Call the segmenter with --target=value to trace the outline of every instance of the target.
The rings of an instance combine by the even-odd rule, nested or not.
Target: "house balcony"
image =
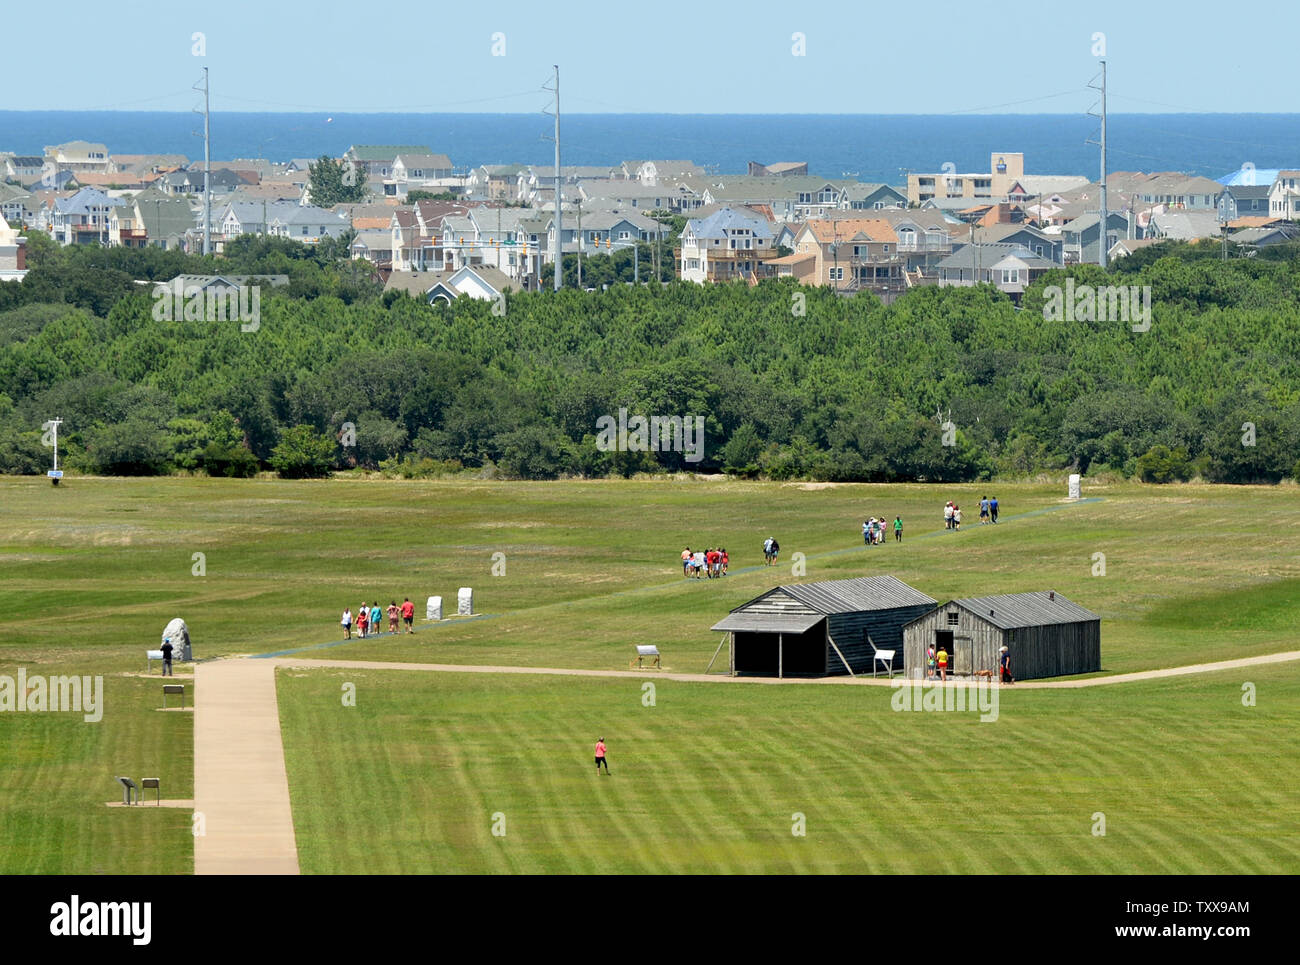
[[[117,234],[120,242],[124,245],[140,242],[144,242],[147,238],[147,230],[143,228],[136,228],[132,229],[118,229]]]

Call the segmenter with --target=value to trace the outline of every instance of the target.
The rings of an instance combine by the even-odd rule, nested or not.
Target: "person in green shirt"
[[[897,516],[893,524],[896,542],[901,542],[903,538],[903,524],[900,516]]]

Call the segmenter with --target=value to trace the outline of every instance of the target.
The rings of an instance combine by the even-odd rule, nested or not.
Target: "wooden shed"
[[[908,678],[924,678],[928,645],[945,648],[950,655],[949,669],[954,675],[967,676],[982,670],[997,671],[1001,646],[1007,646],[1011,659],[1011,672],[1015,679],[1033,679],[1100,671],[1100,617],[1052,590],[1028,593],[953,600],[910,622],[904,629],[904,668]]]
[[[935,607],[936,601],[889,575],[779,586],[737,608],[711,628],[726,634],[713,659],[728,642],[730,673],[785,677],[789,675],[818,676],[871,672],[875,649],[896,651],[894,667],[902,669],[902,626]]]

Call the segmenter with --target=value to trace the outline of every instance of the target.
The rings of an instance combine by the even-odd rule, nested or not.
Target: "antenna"
[[[543,85],[543,90],[553,90],[555,98],[554,123],[554,134],[553,138],[555,145],[555,199],[556,250],[554,254],[554,290],[558,292],[562,286],[563,235],[562,228],[562,189],[560,127],[560,86],[558,65],[554,65],[555,74],[554,89]]]
[[[47,421],[43,427],[51,433],[51,443],[53,450],[53,469],[46,474],[51,478],[52,485],[58,486],[63,474],[58,468],[58,443],[57,439],[58,427],[62,424],[63,420],[57,417]]]
[[[1107,238],[1108,221],[1107,200],[1107,66],[1104,58],[1100,63],[1100,73],[1087,87],[1100,91],[1100,113],[1094,113],[1091,109],[1088,115],[1100,117],[1100,137],[1098,141],[1090,140],[1085,143],[1100,146],[1100,175],[1099,248],[1098,263],[1100,267],[1106,268],[1108,263]],[[1100,83],[1096,83],[1099,77]]]
[[[211,254],[211,240],[210,236],[211,220],[210,171],[210,113],[208,67],[205,66],[201,89],[198,82],[192,88],[197,91],[201,90],[204,95],[204,105],[202,113],[204,117],[204,214],[203,237],[203,255]],[[196,107],[193,112],[199,113]]]

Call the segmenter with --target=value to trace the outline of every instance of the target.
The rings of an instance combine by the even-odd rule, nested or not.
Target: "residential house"
[[[1086,263],[1095,265],[1099,260],[1100,217],[1097,212],[1089,212],[1062,226],[1063,254],[1064,264]],[[1107,252],[1116,241],[1129,236],[1129,219],[1124,215],[1114,211],[1108,211],[1106,238]]]
[[[434,154],[429,147],[418,145],[351,145],[343,155],[343,162],[350,162],[366,175],[367,180],[381,180],[392,177],[395,159],[400,155],[409,155],[415,157],[428,157]]]
[[[749,205],[760,204],[769,206],[778,221],[803,221],[827,216],[837,210],[847,207],[845,192],[848,186],[858,182],[846,180],[829,180],[813,176],[792,175],[785,177],[768,175],[755,177],[743,176],[722,176],[713,180],[704,191],[703,200],[704,204],[719,203],[734,205]]]
[[[1269,214],[1269,198],[1272,183],[1255,185],[1230,185],[1223,188],[1218,204],[1218,220],[1225,223],[1233,221],[1241,217],[1265,216]]]
[[[11,228],[5,217],[0,217],[0,282],[11,281],[21,281],[27,272],[25,247],[26,239],[16,228]]]
[[[871,218],[889,223],[893,228],[897,238],[897,251],[904,258],[904,272],[914,273],[919,277],[935,277],[935,266],[954,250],[954,245],[968,230],[967,226],[949,220],[943,213],[934,210],[885,208],[873,212]]]
[[[114,172],[142,176],[150,174],[160,174],[186,167],[190,162],[184,155],[176,154],[114,154],[111,158],[110,170]]]
[[[771,225],[760,215],[737,206],[723,208],[703,219],[689,219],[681,236],[681,246],[674,252],[681,279],[700,283],[771,277],[776,272],[765,263],[776,257]]]
[[[630,181],[614,179],[604,180],[593,179],[581,181],[577,184],[582,207],[629,208],[646,211],[661,210],[676,210],[680,202],[681,193],[676,182],[647,185],[638,180]]]
[[[10,155],[3,158],[3,167],[0,171],[0,178],[20,184],[25,185],[40,179],[44,170],[45,159],[40,156]]]
[[[16,185],[0,182],[0,216],[13,225],[20,225],[25,223],[24,214],[24,202],[31,197],[31,193]]]
[[[662,186],[686,176],[698,177],[705,174],[704,169],[693,162],[685,160],[645,160],[636,168],[633,177],[640,183],[648,187]]]
[[[1038,257],[1059,265],[1064,264],[1064,243],[1060,234],[1049,234],[1030,224],[997,223],[986,226],[971,226],[972,230],[964,235],[958,231],[956,238],[960,243],[1008,244],[1022,247]]]
[[[898,234],[888,221],[872,218],[839,218],[835,219],[810,219],[795,235],[790,272],[803,284],[829,285],[838,292],[872,291],[887,299],[897,295],[907,286],[904,270],[906,262],[898,250]]]
[[[519,177],[527,171],[524,166],[500,164],[501,165],[482,165],[471,171],[466,183],[465,191],[467,196],[481,200],[504,201],[512,200],[517,194]]]
[[[1179,240],[1191,242],[1204,238],[1217,237],[1221,231],[1217,209],[1208,210],[1169,210],[1153,214],[1144,233],[1144,237]]]
[[[289,238],[308,244],[314,244],[327,237],[337,238],[352,227],[346,215],[311,205],[277,204],[266,222],[267,231],[270,235]]]
[[[493,302],[503,293],[519,286],[517,282],[493,268],[480,265],[467,265],[452,270],[419,272],[392,272],[385,284],[385,291],[404,291],[423,298],[431,304],[449,304],[462,296]]]
[[[957,173],[955,167],[935,173],[908,173],[907,196],[909,203],[919,206],[925,202],[938,199],[978,199],[1001,200],[1007,198],[1011,190],[1024,176],[1024,157],[1022,153],[996,152],[990,156],[990,172]]]
[[[366,230],[358,231],[350,247],[351,257],[368,260],[377,267],[383,269],[391,269],[393,249],[392,244],[392,233],[387,230]]]
[[[45,160],[51,163],[56,171],[107,173],[110,171],[111,161],[106,145],[77,140],[58,145],[45,147]]]
[[[1230,236],[1230,241],[1241,248],[1256,248],[1270,245],[1287,243],[1300,240],[1300,226],[1290,221],[1280,221],[1270,225],[1237,231]]]
[[[420,189],[438,191],[449,181],[453,179],[453,168],[450,160],[446,154],[433,155],[399,154],[394,158],[390,176],[383,178],[383,196],[391,198],[405,198],[411,190]]]
[[[82,188],[70,197],[56,200],[54,207],[52,229],[54,239],[63,245],[100,243],[107,244],[109,218],[113,209],[125,203],[95,188]]]
[[[1166,172],[1151,175],[1133,189],[1135,200],[1145,205],[1163,205],[1170,210],[1216,210],[1223,186],[1211,179],[1198,176],[1190,176],[1176,172]],[[1106,186],[1111,187],[1111,182],[1109,178]]]
[[[905,193],[887,184],[858,182],[849,184],[844,188],[842,207],[848,210],[879,210],[887,207],[907,208],[907,199]]]
[[[186,198],[167,195],[155,189],[149,189],[136,194],[110,216],[110,243],[141,247],[146,244],[168,250],[183,250],[190,233],[196,229],[197,211]],[[133,233],[124,236],[124,229]]]
[[[805,176],[809,174],[807,162],[778,162],[766,165],[753,161],[749,161],[747,167],[748,176]]]
[[[1276,218],[1284,218],[1290,220],[1300,220],[1300,170],[1289,169],[1279,171],[1270,188],[1268,214]]]
[[[940,262],[937,267],[940,287],[966,287],[978,284],[990,284],[1017,300],[1024,290],[1046,272],[1060,266],[1056,263],[1035,254],[1021,245],[976,243],[965,245]]]

